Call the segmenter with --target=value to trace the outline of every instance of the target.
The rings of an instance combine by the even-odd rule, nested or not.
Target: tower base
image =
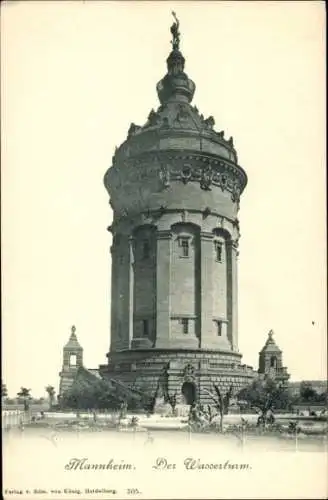
[[[155,394],[159,379],[165,368],[167,377],[167,388],[169,395],[176,394],[177,401],[187,404],[195,402],[202,404],[209,404],[214,403],[206,391],[213,391],[213,384],[217,384],[224,394],[232,385],[234,394],[238,393],[241,389],[250,383],[256,375],[252,367],[241,365],[241,354],[232,351],[172,349],[135,349],[108,353],[108,365],[102,365],[98,368],[103,378],[113,378],[120,381],[129,386],[144,392],[149,395]]]

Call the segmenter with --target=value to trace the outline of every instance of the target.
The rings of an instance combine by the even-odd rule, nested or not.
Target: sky
[[[52,384],[58,389],[63,347],[69,337],[71,325],[76,325],[78,338],[84,349],[84,365],[92,369],[105,362],[110,340],[110,255],[111,235],[105,230],[113,220],[108,196],[103,184],[103,176],[110,165],[115,148],[125,140],[130,123],[145,124],[150,109],[159,107],[155,84],[166,74],[166,59],[170,51],[171,9],[180,19],[181,49],[186,59],[185,72],[197,83],[193,103],[205,116],[214,115],[215,128],[233,136],[240,164],[247,172],[248,184],[242,196],[239,215],[241,229],[239,267],[239,347],[244,362],[257,368],[259,352],[272,328],[292,380],[326,379],[326,209],[325,88],[325,15],[323,2],[38,2],[2,2],[1,30],[2,214],[2,377],[12,398],[22,386],[30,388],[33,396],[45,396],[45,385]]]

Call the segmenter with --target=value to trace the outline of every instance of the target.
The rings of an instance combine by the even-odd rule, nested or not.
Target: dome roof
[[[172,50],[167,60],[167,73],[156,86],[160,104],[156,110],[152,109],[143,125],[130,124],[126,140],[115,151],[112,161],[112,165],[105,173],[104,184],[110,196],[110,204],[118,218],[159,208],[165,205],[176,196],[175,189],[166,189],[173,186],[177,187],[181,180],[186,185],[190,180],[192,186],[198,183],[201,189],[207,191],[207,198],[205,203],[204,196],[200,197],[200,207],[220,207],[233,218],[238,210],[240,197],[247,183],[247,175],[239,164],[232,137],[228,139],[224,137],[224,132],[215,130],[215,121],[212,115],[206,118],[191,104],[196,86],[184,71],[185,60],[180,50],[179,22],[175,16],[175,22],[171,28],[172,40]],[[210,186],[221,188],[214,191]],[[223,198],[227,203],[223,209]]]
[[[171,150],[171,143],[165,140],[168,135],[175,138],[173,149],[186,149],[202,151],[216,155],[237,163],[238,161],[232,138],[226,139],[223,131],[214,130],[215,121],[213,116],[205,117],[198,111],[197,107],[191,105],[196,86],[184,71],[185,59],[180,50],[180,43],[179,22],[173,13],[176,22],[172,25],[171,30],[173,38],[171,42],[173,49],[167,59],[167,73],[158,83],[156,89],[161,104],[157,110],[152,109],[149,114],[146,123],[142,125],[130,124],[126,141],[116,150],[113,159],[113,163],[123,161],[128,158],[137,156],[142,153],[151,150]],[[186,148],[186,137],[193,137]]]
[[[167,64],[168,72],[164,77],[157,85],[157,91],[160,102],[163,104],[172,100],[178,100],[186,102],[191,102],[196,88],[195,83],[191,80],[188,77],[184,70],[185,59],[180,51],[175,49],[170,54],[167,60]]]

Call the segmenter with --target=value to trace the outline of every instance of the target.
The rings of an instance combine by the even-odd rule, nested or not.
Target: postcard
[[[114,2],[6,1],[1,5],[2,115],[2,305],[3,329],[2,380],[3,498],[39,500],[169,499],[326,498],[328,493],[327,337],[326,333],[325,22],[323,2]]]

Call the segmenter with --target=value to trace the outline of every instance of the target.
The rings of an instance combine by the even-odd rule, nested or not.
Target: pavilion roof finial
[[[76,329],[75,325],[72,325],[71,329],[71,333],[70,338],[72,340],[77,340],[76,333]]]
[[[71,330],[70,336],[68,341],[66,345],[64,346],[64,350],[83,350],[78,341],[76,334],[76,326],[74,325],[72,325],[70,330]]]
[[[173,11],[172,10],[172,14],[173,16],[175,21],[171,27],[170,29],[172,36],[172,40],[171,42],[173,50],[179,50],[180,40],[180,35],[179,28],[180,24],[175,12]]]

